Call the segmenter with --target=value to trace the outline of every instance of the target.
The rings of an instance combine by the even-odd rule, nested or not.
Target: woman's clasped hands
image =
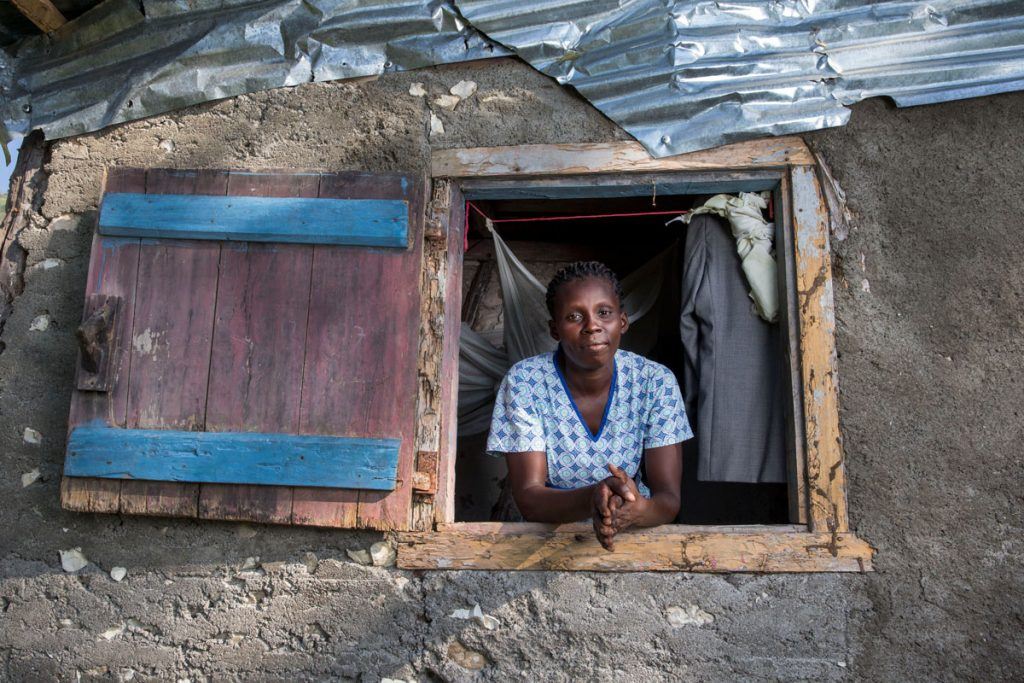
[[[614,550],[614,538],[616,534],[633,525],[642,514],[649,501],[641,495],[634,480],[621,469],[610,462],[608,468],[611,474],[594,488],[592,521],[598,541],[607,551]]]

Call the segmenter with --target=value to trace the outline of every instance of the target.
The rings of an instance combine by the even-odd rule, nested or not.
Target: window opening
[[[478,339],[494,348],[503,348],[503,309],[495,245],[489,229],[495,229],[510,251],[544,287],[561,267],[578,260],[602,260],[622,278],[664,254],[661,284],[653,308],[624,335],[622,346],[669,367],[684,388],[684,353],[679,331],[682,252],[687,226],[679,222],[666,226],[666,221],[703,204],[711,195],[681,194],[652,194],[642,196],[558,199],[473,199],[466,206],[466,245],[463,265],[462,320]],[[460,428],[457,435],[455,521],[522,521],[504,484],[506,472],[505,458],[485,455],[491,403],[481,406],[480,394],[489,388],[463,381],[460,385]],[[756,484],[698,481],[696,439],[684,444],[684,474],[681,492],[682,505],[677,524],[783,524],[789,521],[788,486],[784,483]],[[786,446],[789,459],[794,456],[792,447]],[[775,334],[782,334],[781,325],[775,325]],[[691,425],[696,423],[696,415],[690,414]],[[466,409],[475,405],[475,415]]]

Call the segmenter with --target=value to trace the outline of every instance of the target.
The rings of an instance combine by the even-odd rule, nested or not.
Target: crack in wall
[[[21,233],[33,226],[33,218],[41,220],[40,211],[47,184],[47,175],[43,169],[48,156],[48,147],[39,131],[25,137],[11,181],[8,196],[8,208],[0,226],[3,237],[0,265],[0,354],[7,344],[2,340],[4,328],[14,309],[14,302],[24,291],[24,277],[28,252],[19,240]]]

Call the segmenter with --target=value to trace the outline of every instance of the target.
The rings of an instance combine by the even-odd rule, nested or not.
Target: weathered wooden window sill
[[[829,235],[830,206],[818,180],[819,169],[813,153],[799,137],[783,137],[742,143],[655,160],[638,143],[548,145],[438,150],[432,156],[433,195],[447,197],[435,213],[448,216],[449,273],[458,273],[461,264],[466,200],[477,198],[505,200],[614,197],[652,192],[657,188],[673,194],[772,191],[779,263],[780,329],[785,341],[786,380],[791,398],[786,407],[792,461],[789,474],[790,526],[667,526],[621,533],[612,552],[600,548],[588,524],[454,523],[456,398],[451,390],[436,413],[447,420],[428,446],[425,440],[419,449],[438,452],[438,482],[432,520],[436,530],[401,533],[397,565],[409,569],[743,572],[871,572],[874,549],[850,532],[838,408],[837,369]],[[450,368],[457,368],[457,327],[461,309],[458,278],[450,278],[445,320],[456,326],[445,338]],[[429,529],[431,519],[423,513],[418,529]],[[440,370],[438,378],[458,375],[454,370]],[[451,388],[456,383],[437,380],[439,386]]]
[[[597,542],[589,524],[484,523],[453,523],[440,525],[437,531],[399,534],[398,567],[407,569],[531,570],[737,572],[872,572],[873,548],[852,533],[814,533],[799,525],[765,526],[709,526],[667,525],[651,529],[627,531],[617,537],[614,551],[606,551]]]

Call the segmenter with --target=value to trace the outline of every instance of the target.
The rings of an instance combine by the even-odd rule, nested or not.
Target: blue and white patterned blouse
[[[547,456],[549,486],[563,489],[576,489],[596,483],[610,476],[606,464],[614,463],[636,480],[644,449],[674,444],[691,438],[692,434],[677,381],[668,368],[631,352],[619,350],[615,354],[612,387],[598,434],[591,433],[571,396],[556,358],[558,351],[527,358],[515,364],[505,376],[497,393],[486,451],[492,455],[542,450]],[[637,487],[646,498],[651,494],[640,480]]]

